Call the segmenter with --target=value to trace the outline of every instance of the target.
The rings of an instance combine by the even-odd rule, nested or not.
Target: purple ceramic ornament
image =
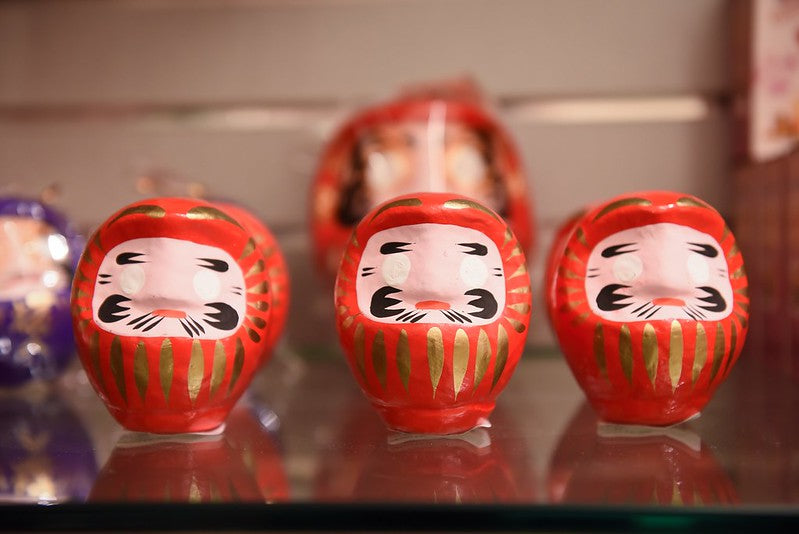
[[[69,306],[70,288],[77,261],[83,248],[83,240],[62,214],[36,200],[5,197],[0,199],[0,387],[18,386],[31,379],[52,379],[64,369],[74,353],[74,347]]]

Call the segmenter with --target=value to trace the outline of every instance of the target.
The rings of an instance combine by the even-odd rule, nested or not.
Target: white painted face
[[[733,295],[727,264],[721,246],[712,236],[689,227],[670,223],[659,223],[621,231],[606,238],[595,246],[588,259],[585,287],[589,305],[595,314],[607,320],[623,322],[663,319],[679,319],[717,321],[727,317],[732,311]]]
[[[34,294],[48,293],[68,287],[70,276],[65,266],[69,259],[70,250],[66,238],[43,221],[31,218],[2,216],[0,220],[0,300],[7,301],[30,297]]]
[[[491,239],[477,230],[454,225],[427,223],[392,228],[375,233],[367,242],[359,265],[356,286],[358,304],[362,313],[373,320],[384,323],[442,323],[482,325],[492,322],[501,314],[505,304],[505,275],[498,249]]]
[[[152,337],[191,337],[201,339],[218,339],[230,336],[237,330],[243,321],[246,303],[244,277],[239,265],[227,252],[215,247],[172,238],[140,238],[121,243],[107,253],[100,266],[92,302],[94,321],[103,329],[116,335]]]

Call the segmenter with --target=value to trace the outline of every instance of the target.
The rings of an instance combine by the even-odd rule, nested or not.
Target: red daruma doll
[[[132,204],[112,215],[93,235],[80,261],[72,293],[72,315],[79,355],[91,382],[115,419],[131,430],[165,433],[209,431],[221,425],[271,348],[285,319],[287,294],[284,259],[274,239],[262,225],[235,218],[240,212],[226,209],[224,205],[184,198],[156,198]]]
[[[747,330],[749,301],[742,256],[727,225],[717,211],[696,197],[672,192],[643,192],[624,195],[589,209],[583,216],[567,223],[570,227],[555,244],[549,264],[547,299],[551,317],[563,351],[576,378],[602,419],[613,422],[658,425],[676,424],[697,415],[729,373],[742,348]]]
[[[390,428],[408,432],[446,434],[464,432],[482,423],[494,408],[496,396],[506,385],[522,353],[530,315],[530,283],[522,249],[501,216],[472,200],[444,193],[421,193],[393,199],[367,214],[356,229],[344,253],[336,284],[337,324],[341,341],[356,379]]]
[[[325,270],[334,271],[354,226],[374,207],[392,198],[418,191],[448,192],[473,198],[505,218],[524,250],[529,250],[533,234],[527,191],[520,158],[509,134],[478,102],[464,98],[418,96],[403,98],[364,110],[345,124],[327,146],[319,164],[312,192],[311,226],[317,263]]]

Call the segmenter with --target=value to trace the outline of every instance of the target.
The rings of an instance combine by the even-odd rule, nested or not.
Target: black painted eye
[[[469,315],[484,319],[490,319],[497,313],[498,305],[496,299],[490,291],[483,289],[472,289],[464,293],[465,295],[477,297],[467,304],[479,308],[479,311],[475,312],[468,312]]]
[[[380,253],[384,255],[394,254],[411,251],[407,247],[412,243],[402,242],[387,242],[380,247]]]
[[[705,297],[699,298],[700,301],[707,302],[710,306],[699,306],[699,308],[713,312],[723,312],[727,307],[726,302],[718,290],[709,286],[697,287],[709,294]]]
[[[98,310],[98,318],[105,323],[111,323],[119,321],[129,316],[126,312],[130,309],[120,305],[126,302],[129,302],[131,299],[119,294],[114,294],[105,299]]]
[[[233,307],[223,302],[216,302],[205,304],[209,307],[216,309],[217,313],[206,313],[205,315],[211,319],[204,319],[206,323],[215,328],[228,331],[234,329],[238,323],[239,315]]]
[[[466,254],[482,256],[487,256],[488,250],[486,246],[479,243],[459,243],[457,245],[471,249],[463,252]]]
[[[718,250],[713,246],[709,244],[691,243],[687,243],[691,246],[696,248],[689,249],[692,251],[710,258],[718,257]]]
[[[145,263],[145,261],[137,258],[145,255],[142,253],[129,252],[119,254],[116,258],[116,262],[118,265],[135,264]]]
[[[229,267],[228,263],[222,260],[207,258],[198,258],[201,262],[205,262],[208,264],[199,264],[200,267],[206,268],[220,273],[228,271]]]

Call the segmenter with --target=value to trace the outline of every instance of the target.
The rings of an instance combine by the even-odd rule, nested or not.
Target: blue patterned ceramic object
[[[84,245],[83,240],[62,214],[36,200],[20,198],[0,197],[0,387],[18,386],[32,379],[52,379],[64,369],[74,354],[74,347],[69,305],[70,288],[76,264]]]

